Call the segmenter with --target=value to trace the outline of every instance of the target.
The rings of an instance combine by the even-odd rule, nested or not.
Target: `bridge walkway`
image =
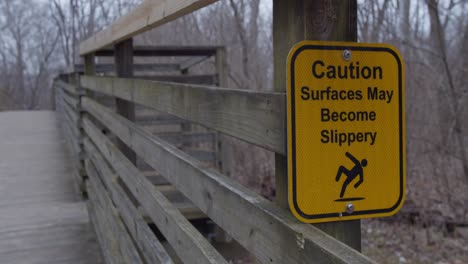
[[[74,188],[72,174],[71,158],[68,153],[55,113],[50,111],[23,111],[19,112],[0,112],[0,264],[61,263],[73,264],[80,263],[101,263],[100,249],[89,221],[86,205]]]

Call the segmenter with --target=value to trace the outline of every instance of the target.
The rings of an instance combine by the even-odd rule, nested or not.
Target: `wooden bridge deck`
[[[90,224],[85,203],[74,190],[70,158],[65,146],[65,141],[60,131],[55,113],[46,111],[26,111],[22,112],[0,112],[0,264],[13,263],[23,264],[34,263],[101,263],[100,251]]]

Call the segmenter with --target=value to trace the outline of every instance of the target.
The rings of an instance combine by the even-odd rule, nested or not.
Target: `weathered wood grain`
[[[189,45],[177,46],[172,45],[170,46],[147,46],[135,45],[132,53],[134,57],[175,57],[179,56],[185,57],[189,56],[204,57],[198,59],[202,61],[207,59],[205,58],[215,55],[216,51],[219,46],[193,46]],[[95,56],[114,56],[115,52],[114,48],[105,48],[99,50],[95,52]],[[187,69],[187,66],[191,66],[190,64],[182,63],[179,70],[180,71]]]
[[[154,80],[154,81],[169,82],[183,83],[203,85],[213,85],[217,83],[218,79],[217,75],[177,75],[142,75],[140,74],[135,76],[135,79]]]
[[[71,95],[79,95],[79,93],[75,86],[67,83],[61,80],[56,80],[54,85],[64,90],[70,94]]]
[[[304,40],[345,41],[357,41],[357,4],[356,0],[342,1],[291,0],[288,1],[280,0],[273,0],[273,40],[274,51],[273,55],[274,61],[274,90],[280,92],[285,91],[286,78],[285,61],[292,47],[298,42]],[[317,224],[316,226],[333,236],[354,248],[360,251],[361,245],[361,239],[360,220],[354,220],[352,221],[342,221],[338,222]],[[275,165],[276,201],[281,207],[288,208],[287,160],[285,155],[275,155]]]
[[[90,175],[96,175],[99,173],[100,177],[105,183],[112,199],[116,205],[123,220],[133,239],[148,263],[159,263],[168,264],[173,263],[167,252],[161,243],[156,237],[136,208],[127,196],[126,192],[122,188],[117,182],[116,176],[112,172],[103,159],[97,154],[97,150],[91,146],[88,140],[85,145],[88,153],[93,160],[91,165],[89,159],[86,163],[86,170],[91,171]]]
[[[80,46],[80,55],[85,55],[103,48],[112,45],[155,27],[159,26],[212,3],[217,0],[183,0],[161,1],[152,1],[146,0],[132,11],[128,14],[118,19],[109,27],[97,33],[81,43]]]
[[[207,169],[197,161],[173,146],[140,128],[90,99],[83,98],[83,108],[105,125],[116,135],[127,144],[147,163],[155,168],[180,191],[243,246],[250,251],[261,261],[267,263],[302,263],[313,259],[320,263],[374,263],[353,249],[334,239],[322,231],[310,225],[301,223],[288,212],[242,186],[233,180],[213,170]],[[132,168],[113,151],[114,145],[94,128],[93,138],[98,138],[95,142],[103,155],[113,164],[121,170],[126,171]],[[139,172],[129,171],[129,177]]]
[[[115,68],[115,72],[116,76],[120,77],[129,78],[133,77],[133,38],[128,39],[116,44],[114,47],[115,52],[114,56]],[[116,112],[124,117],[129,120],[135,121],[135,103],[130,100],[126,100],[121,98],[116,97],[115,100]],[[136,165],[136,156],[134,152],[123,143],[117,139],[119,149]]]
[[[63,112],[70,122],[70,126],[72,126],[77,129],[79,128],[80,120],[80,116],[79,118],[80,113],[78,113],[69,106],[68,104],[64,103],[62,105]]]
[[[77,127],[76,123],[73,123],[70,118],[67,114],[64,114],[62,117],[63,122],[62,127],[67,133],[68,139],[73,140],[77,144],[79,145],[80,144],[80,140],[79,135],[80,135],[80,131]]]
[[[71,96],[67,93],[63,91],[62,92],[61,96],[63,100],[63,101],[69,105],[75,112],[77,112],[79,108],[79,103],[78,98],[75,98]]]
[[[147,71],[154,72],[180,71],[180,67],[181,68],[179,64],[171,63],[142,63],[140,64],[134,64],[134,69],[136,72],[138,71],[145,72]],[[99,63],[101,64],[96,64],[96,72],[100,73],[105,72],[114,72],[115,70],[115,64]],[[83,72],[84,70],[84,65],[82,64],[75,64],[74,68],[76,72]],[[110,54],[111,57],[114,54]]]
[[[180,125],[184,122],[187,122],[183,120],[174,116],[168,115],[159,115],[149,114],[145,114],[143,115],[138,115],[136,118],[136,122],[140,125],[146,126],[157,125]]]
[[[71,130],[67,123],[65,123],[62,127],[62,128],[64,132],[64,136],[67,141],[67,145],[69,146],[74,159],[78,159],[78,160],[82,158],[80,149],[80,145],[77,143],[76,138],[76,134],[73,132]]]
[[[174,145],[187,143],[191,142],[204,143],[212,143],[215,136],[215,134],[211,132],[190,132],[186,133],[174,132],[163,132],[157,134],[158,136],[159,137],[168,142]]]
[[[174,249],[182,260],[188,263],[228,263],[209,243],[167,199],[164,195],[152,186],[152,185],[139,171],[100,131],[88,118],[84,118],[84,127],[86,132],[103,155],[113,167],[145,210]],[[85,146],[90,147],[90,143]]]
[[[0,159],[1,163],[0,182],[0,263],[49,263],[92,264],[101,263],[100,250],[93,231],[90,225],[87,211],[84,203],[74,190],[72,174],[72,159],[65,145],[66,140],[60,128],[60,122],[57,118],[56,113],[48,111],[23,111],[19,112],[0,112]]]
[[[111,247],[111,242],[116,240],[108,237],[112,235],[107,229],[107,227],[101,218],[98,218],[95,207],[92,200],[88,200],[87,205],[89,216],[100,246],[102,255],[106,264],[110,264],[119,263],[119,259],[122,258],[119,252],[112,252]],[[86,182],[86,189],[90,189],[88,181]]]
[[[278,153],[285,154],[285,93],[271,93],[229,89],[184,84],[168,83],[152,81],[106,77],[97,77],[83,76],[81,80],[84,87],[90,90],[128,100],[164,112],[171,114],[220,132],[243,140]]]
[[[184,73],[184,72],[188,72],[189,68],[203,62],[211,57],[211,55],[207,55],[199,57],[201,56],[192,57],[180,63],[180,68],[179,72]],[[216,50],[220,48],[218,47],[212,47]],[[201,48],[205,48],[205,46],[201,46]],[[185,47],[187,46],[182,46]]]
[[[132,239],[120,217],[117,209],[113,204],[108,192],[102,184],[100,175],[98,175],[93,166],[87,166],[86,168],[89,178],[89,184],[92,188],[88,188],[88,194],[92,202],[93,200],[93,205],[100,209],[98,213],[102,213],[106,218],[112,232],[115,236],[117,245],[122,256],[126,263],[144,263]]]

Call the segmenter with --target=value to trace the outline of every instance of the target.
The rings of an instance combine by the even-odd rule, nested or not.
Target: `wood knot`
[[[305,22],[306,32],[313,32],[319,36],[324,37],[328,36],[331,32],[334,26],[335,22],[337,18],[335,9],[331,0],[325,1],[313,1],[313,3],[309,4],[305,7],[305,12],[304,16]]]

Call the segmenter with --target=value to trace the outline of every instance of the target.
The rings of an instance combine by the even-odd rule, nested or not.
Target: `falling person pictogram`
[[[348,152],[344,154],[356,165],[350,170],[349,171],[346,167],[342,166],[339,167],[336,177],[336,182],[338,182],[343,174],[347,177],[343,184],[340,194],[340,198],[343,198],[347,187],[355,178],[359,176],[359,179],[354,186],[354,189],[358,187],[363,183],[364,179],[363,168],[367,166],[367,160],[363,158],[361,162]]]

